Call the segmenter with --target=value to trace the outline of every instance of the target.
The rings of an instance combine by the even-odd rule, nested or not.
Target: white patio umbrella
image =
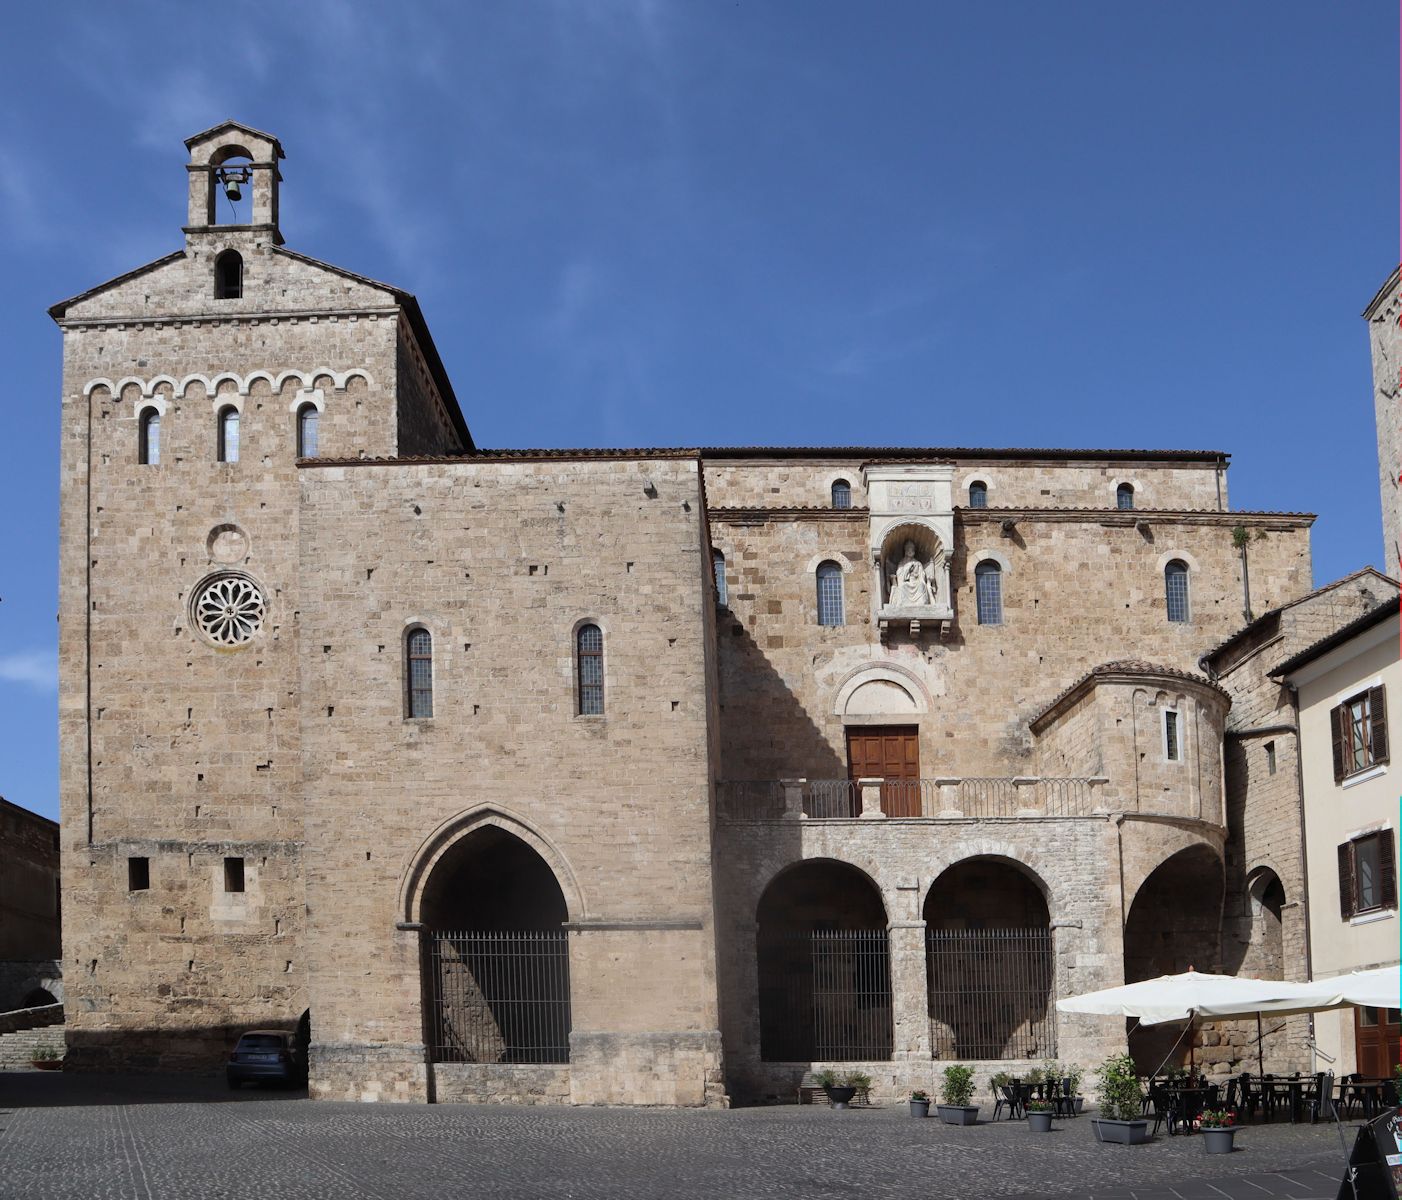
[[[1283,981],[1203,973],[1191,970],[1057,1000],[1056,1010],[1067,1013],[1087,1013],[1138,1019],[1140,1024],[1150,1025],[1182,1020],[1191,1021],[1200,1016],[1250,1015],[1273,1010],[1269,1006],[1285,1001],[1298,1002],[1301,985]],[[1258,1017],[1258,1067],[1264,1068]]]
[[[1252,1011],[1269,1015],[1286,1015],[1317,1012],[1355,1006],[1394,1009],[1402,1008],[1402,968],[1391,966],[1299,983],[1286,983],[1281,986],[1287,990],[1279,998],[1269,1001]],[[1225,1016],[1236,1015],[1243,1012],[1228,1000],[1224,1006],[1210,1004],[1199,1010],[1201,1016]]]

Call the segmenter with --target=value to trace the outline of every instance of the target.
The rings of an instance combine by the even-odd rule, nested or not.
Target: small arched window
[[[226,250],[218,256],[215,262],[215,299],[233,299],[242,297],[243,283],[243,261],[240,254],[233,250]]]
[[[157,409],[146,409],[139,422],[139,462],[144,465],[158,465],[160,461],[160,445],[161,415]]]
[[[845,624],[844,614],[843,571],[838,563],[831,561],[825,561],[818,566],[816,574],[818,623],[822,626],[841,626]]]
[[[315,404],[309,402],[302,405],[297,411],[297,458],[314,458],[318,456],[319,412]]]
[[[834,509],[850,509],[852,505],[851,492],[851,485],[847,479],[838,479],[831,484],[831,504]]]
[[[433,717],[432,642],[431,634],[424,628],[411,629],[406,638],[406,705],[408,718]]]
[[[602,715],[604,711],[603,637],[601,629],[595,624],[585,624],[577,631],[577,706],[579,715]]]
[[[1117,506],[1118,510],[1129,510],[1134,508],[1134,487],[1128,483],[1122,483],[1118,485],[1116,494]]]
[[[718,550],[713,550],[713,565],[717,605],[723,607],[728,603],[726,583],[726,562],[724,554]]]
[[[218,461],[225,463],[235,463],[239,461],[239,444],[240,414],[237,408],[231,405],[221,409],[218,416]]]
[[[968,494],[969,508],[987,508],[987,485],[982,481],[974,481],[969,485]]]
[[[1169,562],[1164,569],[1167,619],[1175,623],[1187,623],[1190,618],[1189,589],[1189,569],[1185,562],[1176,559]]]
[[[975,570],[975,582],[977,621],[979,625],[999,625],[1003,623],[1003,608],[1001,587],[1002,571],[1000,564],[992,560],[984,560],[977,564]]]

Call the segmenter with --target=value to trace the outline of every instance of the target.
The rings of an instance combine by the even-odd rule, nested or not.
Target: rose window
[[[206,638],[218,646],[237,646],[245,644],[262,628],[266,607],[262,592],[247,578],[237,575],[222,575],[208,582],[197,594],[192,607],[195,623]]]

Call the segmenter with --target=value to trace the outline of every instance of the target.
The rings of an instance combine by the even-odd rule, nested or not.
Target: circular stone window
[[[266,603],[263,593],[253,581],[241,574],[225,573],[210,578],[196,589],[191,608],[194,623],[203,636],[216,646],[227,647],[241,646],[251,640],[261,629],[266,615]]]

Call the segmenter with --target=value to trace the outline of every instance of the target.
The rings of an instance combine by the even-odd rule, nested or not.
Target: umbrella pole
[[[1190,1047],[1190,1075],[1195,1074],[1195,1023],[1196,1015],[1194,1011],[1189,1017],[1188,1032]]]
[[[1256,1018],[1258,1037],[1258,1074],[1264,1076],[1263,1055],[1263,1040],[1261,1016],[1259,1010],[1256,1014]]]

